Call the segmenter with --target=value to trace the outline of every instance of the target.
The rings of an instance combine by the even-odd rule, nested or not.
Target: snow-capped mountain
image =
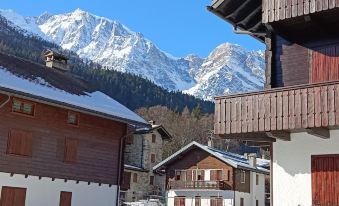
[[[264,78],[264,61],[262,52],[249,51],[237,45],[227,44],[220,45],[206,58],[202,58],[196,55],[190,55],[180,58],[173,57],[160,49],[140,33],[134,32],[129,29],[120,23],[106,18],[96,16],[87,12],[78,9],[69,13],[54,15],[48,13],[44,13],[37,17],[24,17],[10,10],[0,10],[0,14],[17,26],[31,34],[37,35],[44,39],[58,44],[65,49],[71,50],[77,53],[82,58],[91,60],[102,65],[107,69],[111,69],[136,74],[148,79],[165,88],[171,90],[180,90],[198,97],[211,100],[213,96],[259,89],[263,86]]]

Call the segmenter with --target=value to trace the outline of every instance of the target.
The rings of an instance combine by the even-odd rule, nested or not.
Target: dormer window
[[[78,120],[78,114],[73,112],[68,112],[68,116],[67,123],[73,125],[78,125],[79,121]]]
[[[12,111],[16,113],[19,113],[27,115],[34,116],[34,111],[35,107],[34,103],[29,102],[20,100],[18,99],[13,99],[12,107]]]

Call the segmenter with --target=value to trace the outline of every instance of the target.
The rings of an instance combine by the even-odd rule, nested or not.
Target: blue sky
[[[38,15],[46,11],[53,14],[63,13],[72,11],[78,8],[88,11],[99,16],[102,16],[119,21],[134,31],[143,33],[145,37],[151,40],[161,49],[173,55],[178,57],[193,53],[197,54],[203,57],[207,56],[215,47],[222,43],[227,42],[239,44],[251,50],[255,50],[264,49],[264,45],[256,40],[246,35],[237,35],[232,33],[232,26],[207,11],[206,6],[210,4],[212,0],[51,0],[47,1],[43,0],[0,0],[0,8],[5,9],[12,9],[25,16],[31,15]]]

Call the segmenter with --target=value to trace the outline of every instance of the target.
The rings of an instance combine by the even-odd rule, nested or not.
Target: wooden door
[[[0,206],[25,206],[26,192],[26,188],[22,188],[6,187],[2,187],[1,196],[1,201]]]
[[[339,155],[324,155],[322,156],[312,156],[311,164],[312,174],[312,197],[313,205],[318,206],[339,206]]]
[[[174,206],[185,206],[185,197],[175,197],[174,200]]]

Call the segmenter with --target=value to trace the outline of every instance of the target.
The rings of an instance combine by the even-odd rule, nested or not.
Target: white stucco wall
[[[278,141],[273,144],[273,200],[274,206],[312,206],[311,158],[311,155],[334,154],[339,154],[339,130],[331,130],[330,133],[331,139],[323,139],[304,133],[295,133],[291,134],[291,141]]]
[[[185,197],[185,206],[195,206],[195,204],[194,200],[196,196],[200,196],[201,198],[201,205],[204,206],[210,206],[210,197],[219,197],[224,199],[223,202],[223,206],[233,206],[233,202],[234,192],[232,191],[223,191],[219,190],[211,191],[204,190],[196,191],[193,190],[189,191],[179,191],[170,190],[167,194],[167,206],[174,206],[174,197]]]
[[[0,187],[4,186],[15,187],[19,187],[26,188],[26,206],[59,206],[60,192],[63,191],[72,192],[72,206],[116,206],[117,186],[100,185],[92,183],[89,186],[87,182],[79,182],[77,185],[75,181],[70,180],[66,182],[60,179],[55,179],[53,182],[51,178],[43,178],[39,179],[38,177],[30,176],[26,179],[24,175],[15,175],[11,177],[9,173],[0,173]]]

